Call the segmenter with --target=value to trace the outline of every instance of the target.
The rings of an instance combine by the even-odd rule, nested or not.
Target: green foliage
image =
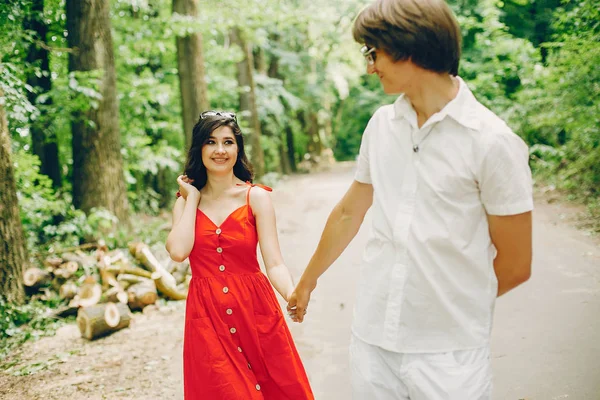
[[[122,147],[129,202],[135,212],[142,212],[156,215],[162,207],[166,206],[165,194],[175,192],[175,178],[184,161],[184,136],[182,128],[175,45],[175,35],[189,31],[191,22],[171,17],[171,2],[162,0],[154,2],[119,1],[113,3],[113,20],[115,50],[120,56],[115,59],[117,69]],[[165,187],[162,177],[170,178],[171,185]]]
[[[384,94],[376,77],[366,77],[364,62],[350,33],[355,15],[369,0],[280,1],[232,0],[226,7],[236,12],[223,12],[222,0],[200,1],[198,18],[172,15],[172,0],[121,0],[111,2],[111,15],[119,101],[119,121],[128,199],[136,215],[157,215],[172,203],[175,181],[185,157],[175,39],[195,31],[201,33],[210,108],[239,111],[239,91],[236,64],[244,55],[230,42],[230,29],[237,25],[252,45],[255,55],[261,54],[267,74],[257,71],[255,78],[265,160],[268,180],[276,180],[282,170],[281,149],[286,147],[286,132],[292,132],[296,160],[301,161],[309,150],[309,119],[317,116],[321,142],[333,148],[337,160],[355,159],[364,129],[375,109],[395,99]],[[507,120],[513,129],[531,145],[532,167],[537,176],[585,199],[596,216],[600,186],[600,136],[598,123],[600,91],[600,17],[596,1],[524,0],[455,0],[449,2],[457,14],[464,38],[460,72],[480,101]],[[32,16],[30,0],[2,2],[0,11],[0,81],[11,133],[22,220],[31,253],[101,238],[115,246],[124,244],[132,235],[163,241],[165,234],[151,218],[129,230],[114,227],[114,217],[103,210],[95,210],[87,216],[72,207],[69,192],[72,163],[71,130],[73,116],[98,106],[100,72],[96,71],[69,73],[64,0],[45,0],[42,18],[49,28],[45,46],[49,47],[52,89],[33,105],[27,95],[38,90],[25,84],[27,72],[42,74],[39,63],[24,61],[28,47],[38,40],[32,32],[23,28],[23,21]],[[47,128],[57,139],[64,181],[62,191],[55,192],[48,179],[40,173],[40,161],[31,155],[30,123],[44,117]]]
[[[479,3],[476,8],[470,9],[468,13],[457,15],[464,36],[469,39],[465,41],[459,74],[468,82],[470,88],[481,102],[497,113],[501,114],[511,106],[513,102],[514,95],[532,75],[539,58],[537,51],[528,40],[516,38],[509,33],[507,27],[500,21],[501,11],[495,6],[496,0],[486,0]]]
[[[74,246],[87,241],[91,241],[101,238],[111,244],[122,243],[118,232],[113,232],[113,228],[117,221],[115,217],[105,210],[95,209],[87,216],[81,211],[76,209],[72,206],[70,197],[63,193],[56,193],[52,187],[50,179],[39,172],[40,160],[36,157],[20,149],[14,156],[15,170],[15,177],[23,227],[29,252],[35,254],[41,250],[53,247]]]
[[[377,79],[373,78],[365,78],[361,86],[355,86],[351,88],[348,97],[344,100],[339,102],[334,121],[334,128],[336,132],[336,142],[333,148],[335,156],[337,160],[350,160],[355,158],[358,153],[360,146],[363,132],[370,118],[376,109],[385,104],[389,104],[395,100],[392,96],[386,96],[383,92]]]
[[[29,101],[26,96],[27,91],[33,90],[30,86],[23,82],[20,76],[19,70],[19,66],[9,62],[4,63],[0,63],[0,87],[4,93],[4,98],[0,99],[5,107],[8,116],[9,122],[12,122],[12,126],[22,127],[28,122],[31,115],[36,115],[38,111]],[[23,130],[19,129],[17,132],[22,135]]]
[[[546,67],[539,67],[534,78],[518,96],[519,110],[515,111],[514,123],[530,143],[542,143],[555,147],[561,156],[558,160],[555,156],[544,168],[547,173],[547,178],[559,187],[570,191],[590,200],[591,205],[600,194],[600,126],[597,119],[600,114],[600,71],[597,67],[600,62],[600,11],[594,1],[584,1],[574,5],[569,2],[565,4],[568,8],[556,10],[554,28],[557,32],[554,42],[547,43],[546,47],[550,50]]]
[[[57,320],[50,316],[48,304],[40,301],[31,301],[25,305],[19,306],[6,303],[0,296],[0,361],[3,360],[10,350],[28,340],[40,338],[40,337],[53,335],[57,328],[71,320]],[[2,369],[4,370],[7,366],[3,364]]]
[[[561,0],[504,0],[497,5],[503,11],[502,20],[509,28],[509,32],[513,35],[517,37],[526,39],[537,47],[550,40],[553,33],[552,24],[554,17],[554,12],[561,4]]]
[[[28,153],[23,150],[19,150],[13,155],[13,159],[15,167],[15,178],[18,191],[18,195],[21,212],[21,218],[26,236],[26,240],[29,248],[31,250],[41,243],[45,241],[43,232],[46,227],[51,227],[56,223],[55,216],[60,215],[67,206],[65,202],[60,200],[56,195],[52,187],[51,180],[46,176],[39,173],[40,162],[37,157]]]

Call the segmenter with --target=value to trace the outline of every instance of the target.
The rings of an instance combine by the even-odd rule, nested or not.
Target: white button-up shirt
[[[496,251],[491,241],[486,215],[513,215],[533,210],[531,171],[528,166],[528,149],[524,142],[498,117],[477,101],[464,82],[460,79],[458,95],[419,129],[416,114],[407,98],[400,96],[394,104],[380,107],[371,118],[363,135],[355,180],[373,185],[374,193],[370,237],[364,253],[354,314],[353,333],[366,342],[391,351],[412,353],[456,351],[488,346],[497,291],[497,282],[493,267]],[[412,151],[415,144],[419,144],[419,152]]]

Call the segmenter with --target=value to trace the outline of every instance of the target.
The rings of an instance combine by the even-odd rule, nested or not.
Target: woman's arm
[[[281,253],[278,238],[275,213],[270,196],[267,191],[255,186],[251,191],[250,200],[250,204],[255,217],[260,248],[268,278],[278,293],[287,301],[294,288],[292,277],[288,269],[284,263]]]
[[[173,208],[173,221],[172,228],[167,238],[166,248],[173,260],[177,262],[182,262],[188,257],[193,247],[195,236],[195,230],[196,212],[200,199],[200,194],[198,190],[190,184],[183,181],[180,176],[178,179],[182,196],[178,198]]]

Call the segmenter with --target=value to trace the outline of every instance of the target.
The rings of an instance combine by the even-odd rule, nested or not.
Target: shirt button
[[[236,333],[236,329],[235,328],[231,328],[230,331],[232,334]]]
[[[216,231],[216,234],[219,235],[223,232],[222,231],[219,227]]]
[[[253,369],[251,367],[251,365],[249,362],[247,365],[249,369]]]
[[[260,391],[261,388],[259,384],[258,384],[255,386],[257,391]]]
[[[242,352],[242,348],[240,347],[237,348],[240,353]]]
[[[223,289],[223,293],[228,293],[229,290],[228,287],[224,287]]]
[[[220,265],[222,266],[219,266],[219,269],[222,273],[225,269],[225,266],[224,265]]]
[[[219,247],[215,250],[219,253],[222,253],[223,251],[224,250],[220,247]]]
[[[227,309],[226,312],[228,315],[232,315],[233,312],[232,309]]]

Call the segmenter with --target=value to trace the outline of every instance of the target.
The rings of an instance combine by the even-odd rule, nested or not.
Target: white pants
[[[350,360],[353,400],[491,400],[492,382],[489,348],[441,353],[394,353],[366,343],[352,334],[350,349]]]

